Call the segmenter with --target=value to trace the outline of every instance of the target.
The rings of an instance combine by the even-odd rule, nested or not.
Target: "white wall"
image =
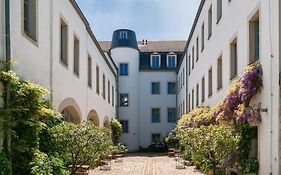
[[[139,93],[140,107],[139,113],[140,121],[139,123],[140,127],[140,146],[145,148],[149,146],[152,142],[151,134],[154,133],[161,134],[161,138],[166,137],[171,130],[175,128],[175,123],[168,123],[168,117],[167,112],[168,108],[176,108],[176,95],[169,95],[167,92],[167,82],[176,82],[176,72],[149,72],[142,71],[144,72],[140,72],[140,76],[139,85],[140,89]],[[151,112],[152,108],[160,108],[160,123],[152,123]],[[151,82],[160,82],[160,95],[155,95],[151,94]]]
[[[219,101],[231,86],[230,75],[230,43],[236,36],[238,41],[238,74],[241,74],[249,62],[249,53],[248,46],[249,30],[248,23],[251,18],[258,9],[260,10],[260,61],[263,67],[264,73],[263,79],[264,85],[262,92],[255,99],[252,103],[262,103],[262,108],[267,108],[269,113],[262,113],[262,123],[259,127],[258,142],[258,156],[260,164],[260,170],[259,174],[270,174],[268,173],[278,174],[279,170],[279,149],[278,145],[279,139],[279,88],[278,84],[279,62],[278,22],[279,5],[277,0],[271,1],[271,5],[269,8],[269,1],[254,0],[252,1],[223,1],[223,14],[221,20],[216,25],[216,0],[207,0],[204,6],[188,48],[188,54],[190,54],[192,48],[196,43],[196,38],[199,34],[199,45],[201,51],[201,27],[204,20],[205,26],[205,49],[200,54],[199,62],[195,63],[195,67],[188,79],[188,93],[191,93],[191,90],[196,88],[196,84],[200,81],[200,90],[201,86],[201,79],[205,74],[205,96],[207,99],[203,105],[208,106],[213,106]],[[217,60],[222,54],[223,62],[223,88],[217,91]],[[208,40],[208,10],[212,3],[213,9],[213,31],[212,36]],[[211,66],[213,69],[213,95],[208,98],[208,71]],[[200,103],[201,101],[201,92],[200,94]]]
[[[113,72],[117,71],[114,67],[112,72],[101,54],[90,35],[87,31],[85,25],[69,0],[64,0],[56,1],[52,0],[48,1],[38,0],[38,41],[34,43],[23,33],[22,18],[22,1],[11,1],[11,27],[12,57],[15,62],[12,69],[17,72],[21,78],[30,80],[41,85],[46,88],[52,91],[53,97],[53,103],[56,110],[62,112],[59,108],[66,99],[72,99],[64,104],[74,105],[82,120],[87,120],[88,113],[92,110],[97,112],[101,127],[106,119],[114,118],[116,115],[115,106],[108,102],[107,97],[108,93],[107,86],[108,79],[116,90],[116,79]],[[68,66],[63,65],[60,61],[60,18],[64,19],[68,26]],[[73,39],[74,33],[79,38],[80,48],[80,75],[76,76],[73,72]],[[105,100],[101,95],[96,94],[96,65],[99,65],[100,71],[100,92],[102,92],[102,75],[105,74],[106,80],[106,96]],[[87,80],[87,66],[88,53],[92,58],[92,88],[88,87]],[[115,98],[115,104],[116,106],[116,96]]]
[[[143,91],[142,90],[139,85],[139,51],[135,49],[123,47],[119,47],[111,50],[111,55],[113,59],[118,67],[120,63],[128,63],[129,75],[127,76],[119,76],[119,82],[118,80],[119,90],[119,94],[125,93],[129,93],[129,107],[119,107],[119,120],[128,120],[129,126],[129,133],[124,133],[119,140],[127,145],[129,151],[139,150],[140,136],[140,129],[139,120],[139,95],[139,91]]]
[[[186,54],[184,56],[178,72],[177,75],[177,112],[179,119],[182,115],[181,116],[182,112],[184,114],[188,112],[188,109],[186,107],[188,103],[188,98],[186,94],[186,89],[188,85],[187,76],[188,75],[187,72],[188,70],[186,66],[187,59]],[[178,81],[181,79],[184,79],[184,85],[182,82],[183,80],[181,80],[180,84]],[[184,76],[180,77],[184,74]],[[181,109],[182,108],[184,109]]]
[[[4,60],[5,58],[5,5],[4,0],[3,0],[1,1],[0,2],[0,60]]]

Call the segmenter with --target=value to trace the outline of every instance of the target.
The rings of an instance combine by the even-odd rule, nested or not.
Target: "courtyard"
[[[90,175],[173,175],[171,174],[178,175],[202,175],[204,174],[200,172],[193,166],[186,166],[185,169],[176,169],[176,162],[174,157],[169,157],[165,154],[141,153],[135,153],[133,154],[128,154],[123,158],[123,162],[119,163],[112,161],[111,165],[111,169],[112,170],[108,171],[99,170],[99,168],[95,169],[96,170],[91,171]]]

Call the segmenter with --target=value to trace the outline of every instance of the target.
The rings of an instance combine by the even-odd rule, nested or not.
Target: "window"
[[[37,8],[37,4],[36,0],[24,0],[24,19],[23,17],[24,23],[23,21],[24,29],[24,33],[31,38],[36,41],[37,39]]]
[[[209,9],[208,14],[208,38],[210,38],[212,34],[212,5]]]
[[[190,112],[191,110],[191,95],[189,93],[188,98],[188,102],[189,108],[188,108]]]
[[[223,88],[222,87],[223,83],[222,76],[222,72],[223,74],[222,69],[222,56],[220,56],[220,57],[217,61],[217,89]]]
[[[103,88],[102,95],[105,100],[106,93],[105,80],[105,75],[103,73],[103,81],[102,79],[103,83]]]
[[[192,89],[192,111],[194,108],[194,89]]]
[[[167,58],[167,67],[170,68],[176,68],[176,55],[168,55]]]
[[[153,108],[152,111],[152,115],[151,113],[152,117],[151,115],[152,119],[152,123],[160,123],[160,108]]]
[[[202,81],[201,90],[201,95],[202,93],[201,100],[202,104],[203,103],[205,99],[205,77],[203,77],[201,81]]]
[[[176,83],[174,82],[168,82],[167,89],[168,94],[176,94]]]
[[[211,96],[212,94],[212,68],[210,68],[208,72],[208,96]]]
[[[112,88],[112,106],[116,105],[115,104],[115,98],[114,95],[115,97],[115,93],[114,90],[115,92],[114,88],[115,89],[113,85]]]
[[[120,105],[121,107],[125,107],[129,106],[129,95],[127,94],[120,94]]]
[[[201,53],[204,49],[205,45],[204,41],[205,43],[204,30],[204,24],[203,22],[201,29]]]
[[[175,123],[176,121],[176,108],[168,108],[167,112],[168,111],[167,117],[168,115],[168,123]]]
[[[194,67],[194,63],[195,61],[194,58],[195,60],[194,55],[194,47],[193,45],[192,52],[192,70]]]
[[[185,113],[185,101],[183,100],[182,113],[183,116]]]
[[[128,74],[128,64],[126,63],[120,63],[119,66],[120,72],[120,76],[127,76]]]
[[[110,86],[110,81],[108,81],[108,102],[109,104],[111,99],[110,94],[110,90],[111,84]]]
[[[180,86],[182,90],[182,83],[183,85],[182,80],[182,73],[181,71],[180,82]]]
[[[68,56],[67,51],[68,45],[67,47],[68,39],[68,27],[66,23],[62,20],[61,20],[60,37],[60,58],[61,62],[65,64],[66,66],[68,63]]]
[[[188,63],[189,67],[188,73],[190,76],[191,68],[191,56],[189,55]]]
[[[217,24],[219,22],[222,16],[222,0],[217,0]]]
[[[161,134],[153,134],[151,135],[152,139],[152,144],[156,144],[161,142]]]
[[[100,84],[99,77],[99,68],[100,67],[96,66],[96,93],[99,94],[100,93],[100,89],[99,82]]]
[[[259,59],[260,45],[260,40],[259,33],[260,29],[259,22],[259,13],[258,11],[250,21],[249,24],[249,41],[250,47],[249,45],[250,51],[250,63],[251,63]]]
[[[122,126],[123,133],[129,133],[129,124],[128,120],[120,120],[120,123]]]
[[[197,37],[196,42],[196,61],[200,60],[199,59],[199,37]]]
[[[121,31],[120,34],[119,39],[128,39],[128,32],[126,31]]]
[[[152,82],[151,85],[151,93],[154,94],[160,94],[160,83],[158,82]]]
[[[91,58],[92,57],[88,56],[88,86],[91,87],[92,87],[92,63]]]
[[[183,67],[183,77],[182,79],[183,83],[183,87],[185,83],[185,69]]]
[[[79,51],[80,45],[79,47],[79,42],[78,38],[74,35],[74,73],[77,75],[79,75]]]
[[[236,39],[231,43],[230,48],[230,79],[234,78],[237,74],[237,59],[238,61],[237,52],[237,39]]]
[[[197,84],[196,89],[196,107],[198,107],[199,103],[199,84]]]
[[[155,69],[160,68],[160,55],[151,55],[151,68]]]

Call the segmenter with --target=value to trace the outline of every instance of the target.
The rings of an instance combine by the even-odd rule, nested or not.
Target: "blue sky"
[[[114,30],[122,28],[132,29],[136,32],[138,40],[144,39],[153,40],[186,40],[196,14],[200,1],[201,0],[76,0],[89,22],[94,33],[98,40],[111,40],[112,34]]]

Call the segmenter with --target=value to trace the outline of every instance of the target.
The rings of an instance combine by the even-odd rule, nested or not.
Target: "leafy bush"
[[[239,135],[235,134],[235,130],[232,127],[224,125],[215,125],[203,126],[196,128],[187,128],[183,129],[181,134],[179,136],[181,140],[181,144],[185,145],[186,150],[191,151],[187,153],[191,155],[191,159],[196,166],[206,170],[210,168],[216,168],[222,165],[225,158],[230,154],[236,150],[239,142]]]
[[[47,90],[40,86],[29,81],[21,80],[16,73],[10,71],[6,72],[2,71],[0,74],[0,80],[6,89],[8,88],[7,84],[10,84],[9,89],[10,89],[11,99],[9,108],[4,108],[1,112],[1,118],[4,119],[6,133],[12,132],[11,142],[12,158],[12,162],[13,174],[29,174],[37,171],[36,166],[40,167],[39,166],[40,160],[50,156],[55,153],[53,146],[52,138],[50,134],[49,128],[62,122],[61,115],[53,111],[51,103],[45,98],[49,93]],[[33,150],[41,150],[38,152],[33,153]],[[1,96],[5,98],[7,94],[5,93]],[[6,143],[3,148],[8,149]],[[46,162],[45,167],[49,166]],[[30,166],[32,164],[37,165],[35,166]],[[42,171],[45,171],[44,167]],[[31,162],[33,160],[36,162]]]
[[[52,156],[50,157],[48,157],[48,155],[44,153],[39,151],[40,150],[35,150],[32,162],[30,163],[31,169],[31,174],[34,175],[51,175],[55,174],[64,175],[68,175],[69,173],[66,169],[64,165],[64,163],[60,158]]]
[[[112,135],[113,136],[113,140],[114,144],[117,144],[118,142],[119,137],[122,135],[123,131],[121,123],[116,119],[112,119],[110,123]]]
[[[52,128],[52,132],[55,142],[55,147],[65,162],[73,167],[71,171],[72,175],[79,169],[74,166],[78,164],[81,165],[87,164],[94,165],[96,159],[102,158],[109,154],[111,146],[112,146],[112,142],[109,135],[109,130],[102,128],[97,128],[94,124],[87,122],[83,122],[79,124],[67,123],[68,122],[61,124]]]
[[[3,152],[1,152],[0,155],[0,175],[5,175],[9,174],[9,170],[11,166],[10,163],[10,162],[7,157],[5,153]]]

